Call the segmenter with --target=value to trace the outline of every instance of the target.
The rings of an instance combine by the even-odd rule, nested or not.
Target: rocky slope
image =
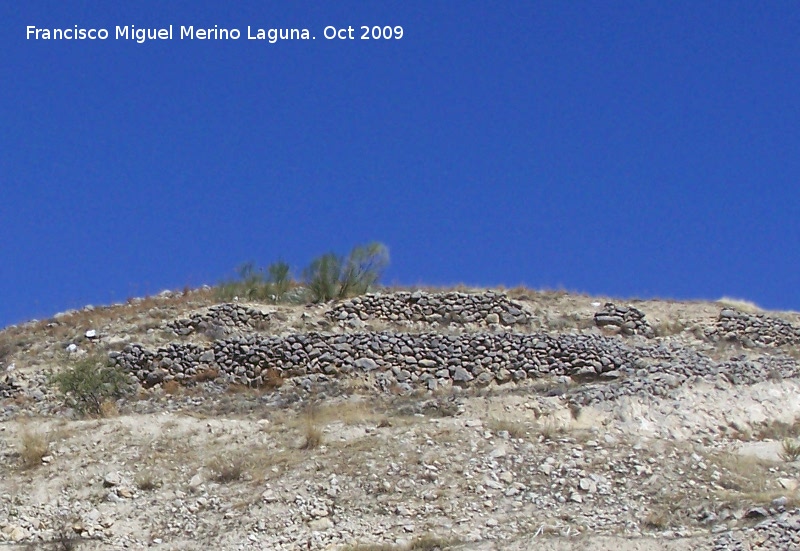
[[[5,329],[0,335],[0,544],[19,549],[439,549],[661,549],[690,550],[800,549],[800,511],[797,498],[798,466],[792,444],[800,434],[799,319],[796,313],[761,312],[744,303],[628,301],[525,290],[388,291],[327,305],[217,303],[208,289],[71,312]],[[55,391],[47,377],[86,357],[105,357],[135,381],[136,395],[103,404],[100,418],[80,418]]]

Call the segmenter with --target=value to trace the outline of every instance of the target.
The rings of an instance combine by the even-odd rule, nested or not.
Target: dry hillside
[[[751,304],[735,302],[630,301],[524,289],[396,290],[321,305],[218,302],[212,289],[163,294],[108,307],[89,307],[0,331],[0,545],[10,549],[431,550],[698,550],[800,549],[800,513],[797,489],[800,452],[800,315],[760,311]],[[79,368],[122,375],[118,397],[62,395],[56,381]]]

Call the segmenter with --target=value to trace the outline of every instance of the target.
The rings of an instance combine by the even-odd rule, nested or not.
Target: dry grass
[[[277,369],[273,368],[268,368],[264,377],[264,386],[268,389],[275,389],[280,388],[284,384],[284,380],[280,373]]]
[[[528,428],[523,423],[512,421],[505,419],[500,419],[492,417],[488,419],[486,424],[487,428],[496,434],[503,432],[507,432],[510,437],[519,439],[524,438],[528,435]]]
[[[99,410],[99,413],[102,418],[108,418],[117,417],[119,414],[119,410],[117,405],[115,401],[111,400],[106,400],[101,403]]]
[[[339,421],[348,426],[354,426],[363,424],[376,422],[380,417],[376,412],[373,407],[362,401],[358,400],[349,400],[347,401],[328,405],[316,408],[315,417],[318,423],[327,423]]]
[[[728,297],[723,297],[715,301],[724,307],[731,308],[743,312],[753,314],[761,313],[762,309],[757,305],[751,301]]]
[[[358,544],[345,546],[341,551],[442,551],[453,548],[459,543],[457,540],[445,538],[430,534],[426,534],[415,538],[407,545],[386,544]]]
[[[558,437],[566,433],[567,429],[565,425],[552,415],[546,415],[539,419],[536,425],[536,429],[541,438],[546,441],[553,441]]]
[[[26,427],[21,430],[19,445],[20,462],[22,469],[30,469],[42,465],[42,458],[47,455],[50,443],[50,439],[48,435],[40,431]]]
[[[180,394],[182,387],[175,379],[164,382],[162,385],[162,388],[165,393],[170,396]]]
[[[800,437],[800,419],[796,418],[792,423],[788,423],[778,420],[774,420],[768,423],[761,424],[753,429],[753,438],[757,440],[784,440],[788,438],[796,438]]]
[[[800,457],[800,444],[797,440],[786,438],[782,442],[782,448],[779,455],[785,462],[792,462],[797,461]]]
[[[221,454],[213,457],[206,465],[213,475],[214,480],[220,483],[228,483],[240,480],[244,475],[247,468],[247,461],[240,455],[233,456],[226,454]]]
[[[192,377],[192,381],[196,383],[200,383],[215,380],[219,375],[219,369],[210,368],[199,371]]]
[[[323,441],[323,433],[319,423],[317,408],[312,402],[305,409],[303,413],[304,441],[301,449],[314,449],[319,447]]]
[[[137,488],[143,491],[150,491],[156,489],[161,485],[159,479],[151,469],[147,469],[137,474],[134,481]]]
[[[769,470],[777,464],[757,457],[727,452],[713,454],[708,456],[709,467],[705,472],[710,474],[716,471],[720,472],[717,480],[710,479],[705,482],[710,486],[719,488],[718,495],[721,499],[734,503],[767,503],[779,494],[785,496],[785,492],[769,488],[776,475]]]
[[[672,319],[670,320],[665,320],[654,323],[652,325],[656,337],[666,337],[680,334],[688,328],[690,324],[687,320],[681,319]]]

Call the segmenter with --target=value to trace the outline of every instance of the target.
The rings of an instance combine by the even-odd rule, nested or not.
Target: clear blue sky
[[[800,4],[795,0],[763,2],[564,2],[414,1],[392,2],[268,2],[262,0],[235,2],[4,2],[0,8],[0,221],[0,326],[87,304],[104,304],[165,289],[216,283],[248,259],[264,265],[282,257],[298,271],[314,256],[332,250],[345,254],[353,245],[377,239],[390,247],[393,262],[383,281],[405,284],[523,284],[629,297],[716,298],[726,295],[750,299],[765,307],[800,310]],[[108,29],[107,40],[27,40],[28,27]],[[315,40],[275,42],[247,40],[247,28],[307,28]],[[238,28],[240,40],[181,40],[180,26]],[[172,41],[115,40],[116,26],[175,29]],[[403,26],[402,40],[360,40],[360,25]],[[355,40],[325,40],[323,31],[326,26],[353,27]]]

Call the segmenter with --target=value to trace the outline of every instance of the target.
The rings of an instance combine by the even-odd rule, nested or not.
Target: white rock
[[[28,536],[27,532],[20,526],[14,526],[12,530],[10,531],[9,535],[9,539],[15,542],[18,542],[24,539]]]
[[[97,336],[97,331],[93,329],[90,329],[85,332],[85,337],[88,338],[96,338]]]
[[[330,529],[334,527],[333,521],[327,517],[324,517],[314,520],[309,523],[309,528],[313,531],[322,531]]]
[[[118,486],[122,483],[122,479],[121,475],[117,472],[110,472],[105,475],[103,479],[103,486],[108,487],[113,487]]]

